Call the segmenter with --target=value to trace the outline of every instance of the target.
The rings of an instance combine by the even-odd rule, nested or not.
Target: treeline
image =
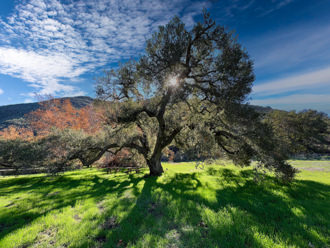
[[[261,107],[257,110],[263,117],[263,122],[272,127],[275,139],[280,146],[278,147],[282,153],[288,154],[288,158],[311,159],[330,159],[330,118],[324,113],[313,110],[306,110],[298,112],[294,111],[289,112],[281,110],[267,109]],[[218,150],[214,151],[200,149],[197,145],[188,149],[180,149],[174,145],[169,147],[169,151],[166,152],[171,156],[163,156],[164,161],[172,160],[176,162],[189,161],[204,160],[210,158],[226,158],[226,153],[222,153]],[[254,105],[252,108],[256,109]]]
[[[39,108],[25,115],[25,125],[20,126],[12,125],[4,129],[0,130],[0,169],[4,170],[4,175],[9,169],[8,173],[19,174],[43,172],[56,173],[70,169],[79,168],[83,166],[89,167],[99,160],[99,166],[106,165],[138,165],[139,159],[135,153],[124,149],[120,149],[115,152],[111,151],[107,144],[111,138],[109,129],[111,129],[104,117],[107,107],[96,104],[91,104],[80,108],[74,107],[69,99],[50,99],[39,103]]]
[[[115,107],[110,103],[96,103],[80,108],[74,107],[69,99],[51,99],[51,100],[39,102],[39,108],[25,115],[27,126],[10,126],[0,131],[0,169],[11,169],[12,173],[27,173],[44,172],[55,173],[73,168],[88,167],[98,162],[98,166],[144,166],[144,160],[139,154],[127,149],[119,149],[114,150],[109,145],[111,139],[120,141],[119,129],[115,135],[110,129],[115,129],[116,122],[109,123],[109,116]],[[276,141],[281,144],[277,151],[292,156],[328,156],[330,148],[330,122],[327,115],[313,110],[298,112],[293,111],[289,112],[277,110],[272,110],[262,114],[264,123],[272,127]],[[189,133],[184,140],[177,139],[163,151],[162,161],[173,161],[204,160],[210,158],[228,158],[227,154],[216,147],[212,149],[204,147],[207,142],[188,142],[195,137],[203,138],[193,133]]]
[[[330,118],[324,113],[313,110],[306,110],[299,112],[292,111],[288,112],[278,110],[274,110],[265,115],[265,122],[269,124],[273,128],[276,139],[281,142],[281,149],[288,151],[291,157],[309,158],[312,157],[327,157],[330,153]]]

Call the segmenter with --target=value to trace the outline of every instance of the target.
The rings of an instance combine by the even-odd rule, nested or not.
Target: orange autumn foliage
[[[6,139],[11,140],[18,139],[18,138],[26,140],[30,140],[34,138],[34,135],[32,130],[28,128],[18,127],[12,125],[2,130],[0,130],[0,137]]]
[[[58,99],[54,99],[46,101],[40,103],[40,108],[30,113],[29,113],[27,117],[31,127],[37,134],[39,136],[43,136],[49,134],[52,128],[56,128],[61,130],[66,129],[82,130],[88,133],[94,133],[101,129],[102,123],[102,114],[100,110],[95,108],[92,106],[87,106],[79,109],[74,107],[69,99],[62,100]]]
[[[40,102],[40,108],[27,114],[26,117],[28,121],[28,127],[24,127],[10,126],[0,131],[0,137],[6,139],[14,139],[21,138],[19,139],[29,140],[46,136],[54,128],[62,130],[67,128],[77,130],[82,130],[90,134],[94,133],[100,130],[103,122],[102,116],[102,111],[92,106],[87,106],[79,109],[74,107],[69,99],[62,100],[58,99],[52,99],[50,100]]]

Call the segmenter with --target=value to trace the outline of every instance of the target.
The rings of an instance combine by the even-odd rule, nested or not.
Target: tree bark
[[[161,150],[159,151],[155,151],[153,155],[147,163],[150,171],[150,176],[160,176],[164,172],[161,163],[161,158],[162,152]]]

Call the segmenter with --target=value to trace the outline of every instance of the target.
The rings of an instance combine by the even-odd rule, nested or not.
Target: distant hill
[[[10,125],[20,125],[24,124],[24,115],[39,108],[39,106],[38,102],[34,102],[36,103],[29,103],[19,104],[0,106],[0,129],[7,127]],[[92,103],[93,102],[93,98],[85,96],[78,96],[76,97],[71,97],[59,98],[62,99],[70,99],[70,100],[74,107],[79,108],[81,108]]]
[[[27,114],[39,108],[38,102],[33,103],[29,103],[19,104],[0,106],[0,129],[6,128],[10,125],[24,125],[25,122],[24,118],[25,114]],[[79,96],[75,97],[58,98],[61,99],[70,99],[70,100],[74,107],[79,108],[85,107],[87,105],[91,104],[94,100],[93,98],[85,96]],[[267,113],[273,110],[272,108],[252,105],[250,106],[260,113]]]
[[[253,109],[259,113],[266,114],[274,110],[273,108],[272,110],[272,108],[268,106],[268,107],[254,105],[250,105]]]

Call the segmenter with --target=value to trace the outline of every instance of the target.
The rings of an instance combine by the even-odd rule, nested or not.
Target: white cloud
[[[80,91],[76,86],[66,85],[62,82],[73,80],[88,72],[94,71],[109,64],[117,62],[122,59],[126,59],[137,56],[142,50],[146,39],[159,25],[167,23],[174,15],[181,15],[188,25],[193,25],[193,17],[201,12],[203,3],[189,0],[172,1],[168,0],[150,0],[138,1],[132,0],[110,1],[106,0],[84,1],[28,0],[16,6],[13,14],[4,20],[0,20],[0,73],[17,77],[29,82],[40,93],[65,94],[73,94]]]
[[[253,94],[266,96],[267,95],[272,95],[290,91],[304,90],[322,86],[324,87],[330,85],[330,67],[327,68],[297,75],[284,78],[267,82],[260,84],[255,85],[253,88]]]
[[[24,100],[24,103],[30,103],[34,102],[34,100],[30,98],[28,98]]]
[[[303,66],[308,67],[312,64],[320,66],[322,64],[329,64],[330,52],[328,48],[330,45],[330,25],[314,25],[309,26],[305,25],[299,26],[293,26],[277,31],[272,30],[272,31],[262,36],[250,40],[247,45],[249,52],[253,55],[255,62],[255,68],[265,73],[271,72],[272,73],[276,72],[280,69],[290,69]]]
[[[0,87],[0,95],[4,93],[4,92]]]
[[[76,77],[84,72],[84,68],[79,68],[79,61],[77,61],[71,57],[69,57],[64,54],[60,54],[56,53],[52,54],[48,52],[39,54],[33,51],[28,51],[23,49],[7,48],[0,47],[0,72],[7,75],[16,76],[30,82],[35,83],[42,85],[46,85],[49,80],[55,79],[58,77],[72,78]]]

